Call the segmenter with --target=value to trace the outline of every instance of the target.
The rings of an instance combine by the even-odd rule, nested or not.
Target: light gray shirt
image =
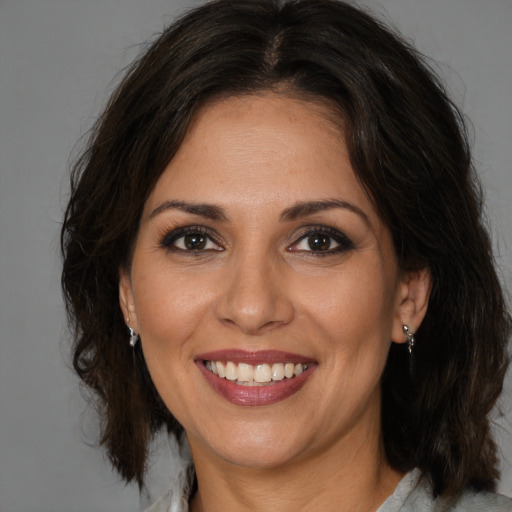
[[[376,512],[512,512],[512,499],[498,494],[483,492],[476,493],[470,490],[465,491],[458,497],[449,499],[433,498],[432,491],[427,479],[423,478],[420,471],[416,469],[406,474],[400,482],[391,496],[378,508]],[[144,512],[189,512],[188,504],[192,479],[195,477],[192,465],[184,463],[178,472],[169,490],[154,504]]]

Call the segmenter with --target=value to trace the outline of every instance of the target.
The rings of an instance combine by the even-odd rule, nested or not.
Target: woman
[[[108,105],[73,173],[72,192],[62,232],[64,293],[75,334],[74,367],[86,385],[96,391],[103,418],[102,442],[120,475],[143,486],[148,441],[162,426],[190,447],[193,465],[185,466],[168,493],[151,510],[319,510],[387,512],[413,510],[512,510],[512,501],[492,493],[498,475],[495,443],[490,434],[488,416],[500,392],[507,364],[506,347],[511,325],[494,267],[489,239],[481,220],[481,203],[462,118],[431,71],[405,42],[367,14],[347,4],[331,0],[217,0],[191,11],[167,30],[133,66]]]

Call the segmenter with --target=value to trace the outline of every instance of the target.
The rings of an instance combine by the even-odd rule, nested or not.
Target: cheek
[[[159,262],[157,258],[144,260],[140,259],[132,277],[135,304],[142,347],[149,372],[156,388],[167,407],[182,424],[187,424],[188,413],[185,405],[189,399],[190,388],[183,385],[194,371],[192,354],[197,348],[194,336],[200,330],[212,299],[208,294],[214,288],[204,279],[195,279],[182,273],[173,272],[167,261]]]
[[[148,350],[161,352],[174,350],[182,343],[191,337],[205,317],[211,301],[211,292],[215,289],[208,279],[202,279],[182,273],[173,272],[171,266],[164,261],[161,265],[151,265],[140,262],[138,266],[139,272],[132,276],[136,312],[140,334]]]
[[[384,337],[387,341],[391,339],[391,329],[394,311],[394,299],[395,291],[392,280],[380,269],[379,261],[372,265],[352,265],[321,279],[317,279],[304,284],[302,294],[310,310],[311,317],[317,321],[318,325],[331,332],[333,339],[341,338],[345,340],[361,340],[367,338]],[[301,292],[296,293],[300,296]]]
[[[323,366],[330,378],[335,379],[340,398],[344,405],[340,410],[353,410],[363,408],[378,385],[386,362],[391,341],[394,307],[394,288],[392,279],[388,279],[388,274],[380,271],[378,260],[372,265],[351,265],[322,282],[316,281],[314,298],[309,301],[316,306],[309,309],[309,317],[314,327],[314,334],[323,353]]]

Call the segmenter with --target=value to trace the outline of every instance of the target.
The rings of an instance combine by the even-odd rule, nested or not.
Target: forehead
[[[159,180],[148,201],[148,208],[156,207],[158,202],[171,199],[201,201],[226,204],[231,203],[255,208],[259,203],[268,205],[272,197],[284,207],[288,203],[300,200],[321,200],[336,197],[356,203],[358,207],[372,208],[352,169],[340,122],[336,122],[338,116],[327,103],[303,100],[279,94],[269,94],[238,96],[214,101],[204,106],[197,112],[179,149]]]

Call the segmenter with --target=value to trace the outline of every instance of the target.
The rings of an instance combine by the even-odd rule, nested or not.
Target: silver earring
[[[130,338],[129,343],[132,348],[134,348],[139,338],[139,336],[130,326],[129,328],[130,334]]]
[[[129,344],[133,349],[137,343],[139,339],[139,335],[129,326],[130,319],[128,318],[126,318],[126,323],[129,330],[130,336]]]
[[[412,354],[412,350],[415,343],[415,340],[414,333],[411,332],[409,327],[407,325],[403,325],[403,331],[406,335],[407,339],[409,353]]]

